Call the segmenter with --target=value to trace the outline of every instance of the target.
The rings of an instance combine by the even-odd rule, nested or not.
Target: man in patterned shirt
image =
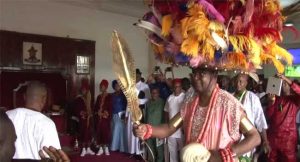
[[[204,66],[193,69],[193,85],[195,90],[193,94],[187,94],[183,105],[180,112],[172,118],[168,124],[163,124],[158,126],[154,126],[142,124],[138,126],[134,129],[134,132],[137,136],[145,139],[151,137],[164,138],[169,136],[175,132],[178,128],[182,127],[185,131],[186,144],[199,143],[203,145],[208,151],[209,149],[211,155],[209,159],[210,162],[219,161],[224,161],[233,160],[237,157],[251,150],[256,146],[260,144],[261,139],[256,129],[247,118],[242,106],[237,99],[228,93],[220,89],[217,84],[217,71],[212,67]],[[241,136],[241,131],[245,137],[242,141],[239,141]]]

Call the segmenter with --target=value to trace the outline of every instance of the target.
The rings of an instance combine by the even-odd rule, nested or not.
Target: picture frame
[[[41,43],[29,42],[23,42],[23,56],[22,60],[24,65],[42,65],[43,60],[42,59],[42,45]]]
[[[76,73],[79,74],[89,74],[90,72],[90,57],[88,56],[81,55],[77,55],[76,58]]]

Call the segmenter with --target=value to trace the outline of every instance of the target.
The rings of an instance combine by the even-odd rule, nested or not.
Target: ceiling
[[[281,5],[283,8],[288,6],[297,2],[299,2],[299,0],[280,0]]]
[[[143,16],[148,9],[143,0],[48,0],[51,1],[56,1],[62,3],[78,6],[83,7],[110,12],[134,17],[139,17]]]
[[[88,8],[92,9],[105,11],[135,17],[141,17],[148,10],[146,5],[144,4],[144,0],[47,0],[50,1],[54,1],[71,5]],[[290,13],[289,12],[288,21],[293,23],[296,24],[300,24],[300,0],[280,0],[281,5],[284,9],[285,8],[289,6],[298,2],[297,9],[297,14],[294,14],[294,12]]]

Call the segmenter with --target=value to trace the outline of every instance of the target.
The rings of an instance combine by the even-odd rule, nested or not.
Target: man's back
[[[51,146],[61,149],[56,128],[54,122],[50,119],[41,113],[40,112],[24,108],[17,108],[13,110],[7,111],[7,114],[12,121],[16,130],[17,138],[16,143],[15,141],[16,150],[15,154],[13,158],[16,159],[40,159],[38,152],[44,146],[48,147]]]

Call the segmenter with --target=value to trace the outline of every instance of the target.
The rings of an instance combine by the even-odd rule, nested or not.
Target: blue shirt
[[[123,93],[119,94],[113,93],[112,96],[112,112],[113,114],[117,114],[118,113],[126,110],[127,105],[127,101],[125,95]]]

